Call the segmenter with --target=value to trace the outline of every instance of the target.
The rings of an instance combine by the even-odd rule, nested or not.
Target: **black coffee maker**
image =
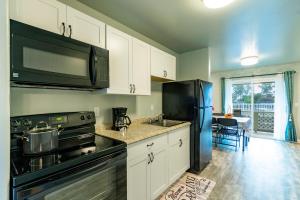
[[[127,113],[127,108],[123,107],[119,107],[115,108],[112,108],[113,116],[113,124],[112,129],[118,131],[119,131],[124,128],[128,128],[128,127],[131,123],[131,121],[129,117],[128,117],[126,113]]]

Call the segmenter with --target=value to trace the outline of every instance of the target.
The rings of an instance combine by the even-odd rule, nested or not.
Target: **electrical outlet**
[[[151,104],[150,109],[152,111],[154,111],[154,106],[155,105]]]
[[[100,108],[98,107],[94,107],[94,112],[96,117],[99,117],[100,115]]]

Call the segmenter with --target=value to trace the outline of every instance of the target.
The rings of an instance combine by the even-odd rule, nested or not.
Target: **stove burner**
[[[29,165],[31,169],[31,171],[35,171],[38,170],[43,169],[45,168],[53,165],[59,163],[60,156],[56,155],[47,155],[45,156],[39,157],[35,157],[29,158]]]

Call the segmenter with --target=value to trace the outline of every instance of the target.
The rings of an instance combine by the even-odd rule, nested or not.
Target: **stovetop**
[[[42,155],[36,156],[27,156],[23,155],[21,151],[17,150],[11,151],[11,171],[12,185],[14,186],[22,184],[39,178],[80,164],[100,157],[108,155],[114,152],[120,151],[126,149],[126,144],[120,141],[114,140],[100,136],[96,135],[94,143],[86,144],[82,146],[78,146],[74,148]]]

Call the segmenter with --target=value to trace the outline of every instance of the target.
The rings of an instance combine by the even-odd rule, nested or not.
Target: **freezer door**
[[[204,81],[199,81],[198,85],[199,85],[198,87],[200,91],[199,92],[199,107],[212,107],[212,92],[213,86],[212,88],[212,83]]]
[[[163,113],[165,117],[165,118],[169,119],[180,120],[189,121],[193,121],[195,117],[195,112],[194,107],[196,103],[195,90],[195,81],[184,81],[182,82],[178,82],[164,83],[163,86]]]

